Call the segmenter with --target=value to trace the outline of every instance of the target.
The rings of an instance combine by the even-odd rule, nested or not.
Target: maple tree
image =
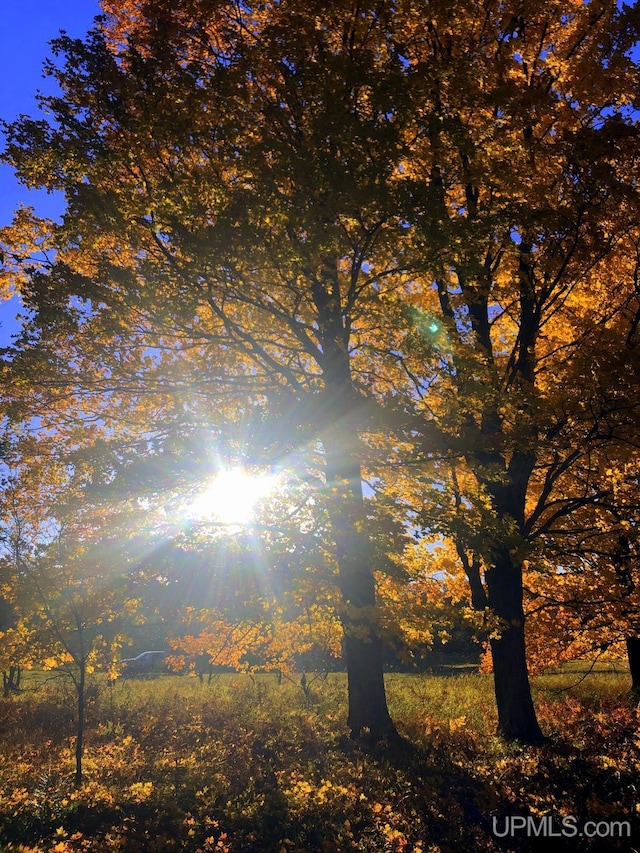
[[[398,261],[389,252],[388,214],[377,201],[393,168],[396,133],[389,113],[388,72],[381,60],[371,63],[385,36],[373,17],[369,23],[345,6],[325,32],[316,29],[314,19],[282,7],[282,22],[270,12],[255,13],[232,5],[202,8],[160,9],[151,31],[110,52],[97,31],[84,44],[62,39],[55,49],[66,52],[66,68],[56,73],[65,96],[49,102],[58,127],[28,122],[11,132],[10,154],[25,180],[66,190],[68,204],[63,223],[51,231],[56,254],[49,268],[28,274],[22,294],[34,313],[23,338],[26,365],[34,350],[47,353],[56,377],[47,388],[48,406],[70,408],[70,387],[76,387],[75,412],[88,412],[117,429],[131,417],[142,435],[190,414],[191,398],[208,394],[208,406],[257,406],[268,398],[277,414],[271,453],[321,440],[324,454],[324,477],[342,595],[352,731],[377,738],[394,733],[384,697],[381,642],[377,628],[371,540],[361,530],[365,520],[358,436],[360,381],[350,362],[371,326],[382,322],[379,282],[392,281]],[[345,15],[353,31],[351,44],[341,48]],[[283,57],[282,34],[291,25],[290,58]],[[372,72],[380,78],[373,96],[369,93]],[[325,53],[330,62],[318,62],[313,55]],[[203,26],[212,42],[200,39]]]
[[[317,536],[306,549],[301,536],[286,539],[286,548],[281,547],[282,528],[274,535],[273,527],[266,524],[259,537],[255,530],[216,530],[216,522],[206,519],[200,523],[183,525],[181,532],[167,534],[158,520],[150,523],[154,534],[139,536],[123,544],[120,534],[120,552],[135,569],[141,589],[145,613],[142,629],[155,622],[162,626],[164,640],[174,652],[168,658],[169,667],[179,672],[189,671],[201,675],[206,671],[234,669],[241,672],[272,671],[282,674],[292,672],[301,659],[315,659],[322,670],[330,660],[342,658],[342,644],[333,566],[327,567],[317,553]],[[135,511],[131,514],[138,520],[145,517]]]
[[[638,290],[636,149],[637,128],[630,108],[637,98],[636,67],[628,55],[638,29],[634,11],[605,3],[574,5],[569,12],[549,3],[527,8],[458,3],[426,24],[408,16],[404,57],[419,81],[414,142],[401,166],[413,193],[405,216],[424,266],[422,287],[411,290],[404,347],[410,406],[449,437],[447,458],[429,448],[431,431],[420,444],[409,440],[411,467],[406,474],[388,476],[390,494],[405,494],[404,506],[431,535],[452,536],[468,578],[473,606],[485,613],[491,648],[500,730],[507,737],[534,742],[542,739],[527,682],[522,568],[546,550],[549,563],[562,551],[584,506],[610,512],[611,488],[596,482],[592,472],[622,445],[637,449],[637,397],[620,395],[621,379],[604,367],[608,360],[625,365],[637,347]],[[415,468],[421,457],[433,459],[416,483]]]
[[[637,343],[634,330],[638,307],[632,288],[622,288],[600,305],[585,298],[584,350],[579,341],[570,360],[556,338],[551,353],[540,345],[535,388],[535,409],[527,448],[532,470],[520,481],[521,521],[515,525],[513,513],[518,504],[512,492],[502,519],[487,487],[477,476],[486,472],[470,452],[485,438],[466,427],[463,440],[456,442],[459,455],[432,464],[423,480],[439,484],[425,499],[424,483],[412,484],[415,468],[402,476],[400,485],[392,481],[391,493],[403,488],[409,504],[418,510],[418,520],[432,538],[444,537],[453,541],[469,583],[465,594],[454,571],[448,586],[460,601],[476,608],[479,617],[471,619],[479,632],[489,636],[492,647],[506,632],[490,599],[489,576],[493,548],[505,545],[522,573],[524,597],[523,612],[529,626],[529,663],[535,671],[581,655],[591,657],[595,650],[634,648],[638,615],[636,546],[638,499],[635,473],[638,459],[637,413]],[[504,437],[501,451],[491,456],[495,467],[489,474],[504,488],[508,483],[502,464],[510,462]],[[580,331],[575,303],[570,307],[572,328]],[[524,435],[513,432],[513,441],[520,443]],[[514,410],[503,408],[505,419],[513,416]],[[449,418],[455,410],[451,405],[444,413]],[[560,324],[560,310],[554,318]],[[553,359],[560,352],[560,364]]]
[[[640,632],[638,595],[637,520],[638,504],[635,461],[602,472],[608,487],[603,496],[574,517],[569,542],[558,543],[525,574],[525,584],[528,594],[530,660],[538,671],[572,659],[618,659],[627,654],[633,689],[637,691],[640,677],[636,655]]]
[[[475,607],[487,611],[501,732],[524,741],[541,738],[527,684],[521,568],[545,554],[547,567],[569,547],[589,549],[574,536],[582,508],[592,508],[591,525],[611,527],[613,489],[594,475],[598,465],[609,470],[636,458],[637,393],[627,389],[616,370],[630,372],[637,349],[637,254],[634,122],[625,108],[635,97],[634,68],[625,53],[634,38],[634,22],[603,6],[566,15],[541,7],[522,17],[488,13],[482,20],[417,29],[406,60],[431,77],[429,83],[438,93],[429,125],[404,163],[404,172],[418,184],[417,205],[407,212],[428,270],[423,289],[413,296],[406,343],[406,367],[427,422],[439,424],[450,437],[450,455],[444,465],[430,466],[420,480],[444,484],[449,505],[439,492],[420,495],[410,472],[401,485],[406,507],[426,505],[422,517],[430,530],[454,535]],[[573,64],[579,56],[583,102],[574,98]],[[484,75],[472,74],[468,52],[482,59]],[[431,176],[418,196],[420,175]],[[595,37],[607,33],[606,51]]]
[[[190,0],[177,7],[148,0],[104,0],[106,16],[84,42],[61,37],[53,47],[62,64],[49,66],[63,93],[42,99],[52,120],[22,119],[9,127],[7,157],[26,184],[65,192],[66,208],[61,223],[45,222],[23,209],[3,232],[5,287],[18,289],[29,314],[5,368],[14,419],[37,414],[66,446],[92,446],[91,425],[100,424],[102,464],[117,470],[138,457],[209,430],[235,459],[290,468],[322,483],[313,498],[323,534],[332,533],[326,561],[336,567],[349,680],[349,725],[354,735],[393,736],[382,675],[382,614],[376,596],[374,568],[387,568],[361,487],[365,473],[412,522],[454,538],[477,607],[488,614],[500,730],[508,739],[540,740],[526,666],[522,573],[524,562],[558,536],[556,521],[570,518],[581,505],[568,481],[582,489],[589,456],[621,440],[633,418],[603,387],[588,360],[595,347],[609,358],[635,337],[637,322],[637,203],[635,177],[637,67],[628,54],[636,36],[637,12],[608,2],[576,4],[430,3],[426,19],[422,3],[244,4]]]
[[[106,537],[103,512],[87,500],[86,480],[94,475],[78,456],[74,461],[57,451],[55,437],[41,434],[35,437],[27,429],[21,436],[16,432],[5,441],[4,474],[0,504],[0,580],[3,596],[11,610],[11,620],[0,632],[0,650],[3,658],[24,669],[38,669],[69,680],[73,686],[76,698],[75,783],[78,787],[82,782],[88,688],[92,673],[99,669],[113,675],[117,661],[138,607],[135,573],[128,562],[114,560],[115,553]]]

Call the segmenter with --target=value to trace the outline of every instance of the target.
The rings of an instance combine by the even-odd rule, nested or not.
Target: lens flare
[[[219,471],[196,498],[190,508],[190,515],[202,521],[209,520],[230,526],[250,525],[258,504],[272,492],[276,485],[276,478],[269,475],[256,475],[240,468],[232,468]]]

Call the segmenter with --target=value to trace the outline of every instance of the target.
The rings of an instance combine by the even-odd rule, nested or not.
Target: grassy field
[[[166,676],[152,681],[121,681],[111,688],[97,680],[90,690],[84,786],[73,787],[73,695],[59,683],[44,684],[11,700],[0,700],[0,852],[155,851],[278,853],[349,851],[412,851],[416,853],[548,850],[629,851],[640,849],[639,811],[640,761],[639,710],[627,695],[628,676],[623,673],[586,673],[576,666],[575,671],[535,679],[536,704],[549,743],[537,748],[506,745],[494,735],[496,724],[490,677],[473,674],[446,677],[392,674],[387,677],[391,713],[412,747],[365,751],[348,740],[345,724],[345,679],[338,674],[314,681],[308,696],[298,684],[285,680],[280,686],[273,676],[223,676],[206,686],[191,678]],[[631,822],[632,837],[628,838],[620,821]]]

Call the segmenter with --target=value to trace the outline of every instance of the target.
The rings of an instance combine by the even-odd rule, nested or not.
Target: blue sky
[[[0,118],[10,121],[22,113],[37,115],[36,90],[52,84],[42,78],[42,63],[49,54],[48,42],[64,30],[71,36],[83,36],[91,26],[93,18],[100,10],[97,3],[92,0],[2,0],[2,26],[0,30]],[[14,179],[11,170],[6,166],[0,166],[0,224],[5,225],[11,218],[12,212],[20,200],[35,204],[35,196],[28,194]]]
[[[100,12],[98,3],[93,0],[2,0],[2,19],[0,29],[0,118],[10,122],[20,114],[37,115],[36,91],[52,84],[42,78],[42,65],[49,52],[48,42],[64,30],[72,37],[82,37],[91,26],[94,16]],[[16,207],[20,202],[31,204],[44,214],[54,216],[61,211],[61,202],[40,192],[28,192],[15,180],[11,168],[0,164],[0,226],[8,224]],[[16,306],[0,304],[0,346],[15,327]],[[0,147],[4,148],[4,139],[0,136]]]

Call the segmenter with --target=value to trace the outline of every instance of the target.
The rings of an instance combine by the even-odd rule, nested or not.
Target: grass
[[[223,676],[207,687],[190,678],[166,677],[151,681],[123,681],[110,688],[97,680],[91,687],[84,786],[73,789],[73,699],[55,682],[0,704],[0,852],[163,851],[250,853],[329,853],[342,850],[429,853],[536,851],[554,842],[520,833],[504,839],[495,833],[509,816],[575,820],[580,828],[588,821],[632,820],[636,839],[563,837],[563,851],[633,850],[638,841],[637,781],[640,768],[639,713],[627,696],[628,676],[593,672],[576,685],[577,671],[535,678],[536,705],[549,743],[536,749],[509,745],[497,738],[491,678],[471,673],[453,677],[390,674],[387,679],[390,709],[401,731],[415,745],[412,749],[364,751],[347,739],[345,715],[346,684],[339,673],[313,682],[310,697],[293,682],[276,683],[274,676]]]

